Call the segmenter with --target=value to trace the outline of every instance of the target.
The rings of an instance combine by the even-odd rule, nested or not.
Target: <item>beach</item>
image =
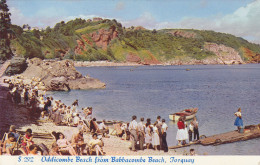
[[[258,85],[258,81],[248,81],[259,77],[256,75],[259,65],[215,66],[189,66],[190,72],[186,72],[187,66],[164,66],[116,67],[80,67],[76,69],[84,75],[89,74],[94,77],[100,78],[104,82],[109,84],[106,89],[94,90],[72,90],[69,92],[58,92],[50,91],[48,96],[52,96],[57,100],[61,99],[66,105],[70,105],[75,99],[79,99],[80,107],[92,106],[94,110],[93,116],[100,120],[117,120],[129,122],[132,115],[137,115],[139,121],[141,117],[155,119],[157,115],[161,115],[163,119],[168,119],[168,115],[173,111],[173,107],[180,107],[175,109],[181,109],[184,103],[188,105],[184,106],[196,105],[200,108],[198,116],[200,123],[200,134],[208,136],[215,134],[226,132],[234,129],[233,122],[233,110],[236,110],[238,105],[242,105],[244,112],[244,118],[246,125],[259,123],[256,111],[258,103],[257,100],[258,91],[254,87]],[[194,148],[200,155],[207,153],[210,155],[224,155],[222,153],[239,155],[243,154],[254,155],[258,152],[257,147],[258,139],[256,139],[241,143],[234,143],[226,145],[204,147],[200,145],[196,145],[189,147],[173,150],[169,150],[169,154],[161,151],[148,150],[135,152],[129,151],[130,142],[114,136],[110,136],[110,138],[103,138],[105,143],[104,150],[107,154],[114,155],[137,155],[141,154],[146,155],[164,155],[173,154],[182,155],[187,153],[190,148]],[[1,135],[8,130],[9,126],[13,124],[17,126],[18,130],[25,130],[28,128],[33,128],[33,132],[50,134],[52,130],[63,131],[74,129],[74,127],[55,126],[53,123],[37,121],[40,115],[36,113],[32,114],[25,108],[16,106],[9,102],[5,99],[7,90],[1,86],[1,108],[5,111],[1,117]],[[176,124],[168,120],[166,124],[170,127],[167,133],[167,138],[168,146],[176,146]],[[49,147],[54,139],[40,139],[35,138],[39,143],[44,142]],[[86,142],[90,139],[90,134],[84,134]],[[153,80],[161,80],[166,85],[161,87],[161,83]],[[216,113],[219,114],[214,118],[208,118]],[[244,146],[238,151],[235,149],[241,145]],[[256,74],[244,74],[250,72]],[[205,81],[201,85],[201,80]],[[249,98],[245,100],[245,95]],[[215,126],[218,122],[219,127]],[[237,74],[229,74],[235,72]],[[237,81],[241,82],[238,85]],[[180,102],[173,101],[180,100]]]
[[[61,126],[56,125],[52,122],[48,120],[41,120],[39,113],[38,115],[34,113],[30,113],[28,109],[18,105],[14,105],[10,100],[7,100],[6,95],[8,91],[7,84],[3,83],[3,79],[9,77],[0,77],[0,104],[2,113],[1,118],[1,137],[3,136],[4,132],[8,132],[10,125],[15,125],[18,132],[25,132],[29,127],[32,131],[34,133],[46,134],[46,136],[50,137],[51,132],[55,131],[58,132],[70,132],[70,134],[76,133],[78,129],[77,127]],[[182,155],[188,152],[185,149],[181,151],[171,150],[165,153],[163,150],[159,151],[156,151],[152,149],[139,150],[136,152],[134,152],[129,149],[131,142],[110,134],[108,139],[106,136],[103,140],[104,144],[103,149],[106,155],[120,155],[118,156],[125,155],[134,155],[138,156],[143,155]],[[52,144],[56,140],[53,138],[48,138],[36,137],[32,140],[38,145],[42,143],[46,145],[50,149]],[[91,139],[91,133],[84,133],[84,141],[87,142]],[[5,118],[2,117],[5,116]]]

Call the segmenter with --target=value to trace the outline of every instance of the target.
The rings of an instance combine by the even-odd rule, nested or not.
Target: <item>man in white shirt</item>
[[[144,140],[145,141],[144,136],[145,134],[144,129],[144,125],[143,121],[144,123],[144,118],[141,118],[139,123],[138,124],[138,134],[139,142],[140,150],[144,150],[144,146],[143,148],[144,144]]]
[[[165,123],[165,119],[162,119],[162,130],[161,128],[162,132],[162,149],[164,149],[164,152],[168,152],[168,147],[166,139],[166,134],[167,136],[166,132],[168,128],[167,124]]]
[[[105,120],[104,120],[98,125],[100,132],[101,130],[101,132],[103,136],[104,138],[105,136],[105,135],[109,133],[109,129],[108,128],[105,124]]]
[[[161,120],[161,116],[157,116],[157,126],[159,135],[160,145],[160,150],[163,148],[162,143],[162,130],[161,132],[162,126],[162,122],[159,120]]]
[[[76,114],[76,115],[73,120],[74,127],[75,125],[76,127],[79,123],[80,119],[79,114]]]
[[[136,121],[137,116],[136,118],[135,114],[133,117],[132,115],[132,120],[129,125],[129,130],[132,137],[131,144],[132,148],[133,149],[131,150],[136,152],[136,148],[135,147],[137,143],[138,138],[137,133],[138,135],[138,125]]]

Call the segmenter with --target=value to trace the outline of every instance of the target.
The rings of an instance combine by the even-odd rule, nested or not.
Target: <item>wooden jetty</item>
[[[195,142],[188,143],[184,145],[180,145],[168,147],[168,149],[174,149],[186,147],[197,144],[199,144],[199,141]]]
[[[205,145],[203,146],[210,145],[218,145],[227,143],[231,143],[239,141],[243,141],[251,139],[258,138],[260,137],[260,129],[259,127],[260,125],[249,125],[251,126],[246,126],[243,133],[239,133],[237,130],[220,134],[215,135],[207,137],[203,139],[200,139],[200,144]]]
[[[192,145],[200,144],[204,146],[211,145],[217,145],[242,141],[258,138],[260,138],[260,124],[258,125],[253,125],[245,126],[243,133],[239,133],[237,130],[219,134],[207,137],[204,135],[201,136],[199,141],[194,142],[183,145],[173,146],[169,147],[169,149],[174,149],[191,146]]]

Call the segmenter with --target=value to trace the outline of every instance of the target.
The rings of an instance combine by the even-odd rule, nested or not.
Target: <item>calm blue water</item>
[[[113,119],[117,120],[130,121],[132,115],[137,115],[139,121],[140,117],[151,118],[153,123],[158,115],[166,119],[169,128],[167,138],[169,146],[176,145],[177,142],[175,138],[177,130],[175,122],[169,121],[168,115],[186,108],[193,107],[198,107],[199,109],[197,116],[200,125],[199,129],[200,135],[210,135],[227,132],[237,128],[233,125],[235,118],[234,114],[241,106],[244,123],[245,125],[256,124],[260,122],[260,65],[236,65],[232,66],[212,65],[186,66],[151,66],[129,67],[92,67],[88,68],[82,67],[76,69],[86,76],[86,74],[99,79],[107,84],[107,88],[98,90],[75,90],[68,92],[56,92],[50,93],[57,99],[61,99],[69,105],[77,98],[81,107],[92,106],[94,111],[93,114],[99,120],[104,119]],[[198,153],[202,154],[206,152],[211,155],[260,155],[260,150],[259,146],[260,142],[260,138],[252,140],[217,146],[210,146],[206,147],[200,145],[194,146]],[[186,71],[187,67],[191,71]],[[184,149],[188,151],[189,147]]]

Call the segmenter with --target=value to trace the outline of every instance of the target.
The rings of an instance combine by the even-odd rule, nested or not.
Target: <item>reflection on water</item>
[[[65,103],[70,104],[78,97],[80,107],[88,106],[92,106],[94,111],[94,115],[100,120],[104,118],[108,120],[115,119],[117,120],[130,121],[132,115],[137,115],[139,120],[140,117],[151,118],[153,123],[158,115],[166,119],[169,128],[167,138],[170,147],[178,142],[175,140],[177,129],[176,125],[173,121],[169,121],[168,115],[186,108],[195,107],[199,108],[197,115],[200,127],[199,126],[200,135],[211,135],[226,132],[236,129],[233,124],[235,119],[234,113],[240,106],[242,110],[244,125],[259,124],[260,113],[259,110],[260,105],[259,98],[260,91],[259,87],[260,83],[260,65],[208,66],[206,66],[153,66],[131,67],[103,67],[77,68],[83,75],[87,74],[91,76],[99,79],[107,84],[107,88],[98,90],[75,90],[68,92],[55,92],[51,94],[57,99],[62,99]],[[250,141],[207,147],[198,145],[193,147],[201,154],[205,152],[211,154],[222,155],[226,154],[233,155],[243,154],[256,155],[260,154],[260,149],[254,146],[259,146],[260,139],[250,140]],[[191,71],[186,71],[187,67]]]

